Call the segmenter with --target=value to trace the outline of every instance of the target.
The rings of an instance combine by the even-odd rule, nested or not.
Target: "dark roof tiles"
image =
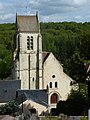
[[[47,90],[17,90],[17,92],[18,96],[17,96],[16,100],[19,104],[23,102],[26,100],[31,100],[37,103],[41,104],[45,106],[48,106],[48,99]],[[23,101],[22,100],[23,97]]]
[[[48,52],[42,52],[42,60],[44,64],[45,61],[48,57],[50,53]]]

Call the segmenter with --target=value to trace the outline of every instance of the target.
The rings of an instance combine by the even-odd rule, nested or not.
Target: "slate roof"
[[[44,106],[48,106],[48,97],[47,90],[17,90],[17,96],[16,101],[20,104],[26,100],[31,100]]]
[[[2,103],[10,101],[14,99],[15,99],[16,95],[17,88],[18,89],[20,89],[21,85],[21,81],[19,80],[0,80],[0,102],[4,102]]]
[[[42,58],[43,64],[47,58],[48,57],[50,53],[48,52],[42,52]]]
[[[39,32],[39,25],[37,16],[25,16],[17,15],[16,18],[16,22],[18,30],[22,32]]]

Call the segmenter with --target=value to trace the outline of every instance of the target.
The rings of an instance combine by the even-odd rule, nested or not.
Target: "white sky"
[[[39,17],[40,21],[45,22],[60,22],[67,21],[84,22],[90,22],[90,0],[0,0],[0,23],[8,23],[15,22],[15,18],[16,12],[20,15],[24,15],[35,14],[37,10],[39,13]]]

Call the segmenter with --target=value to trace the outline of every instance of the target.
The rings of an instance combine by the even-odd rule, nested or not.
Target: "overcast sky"
[[[20,15],[26,15],[35,14],[36,11],[40,12],[39,13],[39,20],[43,22],[60,22],[67,21],[84,22],[90,22],[90,0],[0,0],[0,23],[8,23],[15,22],[15,18],[16,12]]]

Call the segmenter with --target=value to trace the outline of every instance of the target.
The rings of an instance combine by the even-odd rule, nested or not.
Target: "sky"
[[[71,22],[71,21],[78,22],[90,22],[90,0],[0,0],[0,23],[13,23],[15,22],[16,12],[19,15],[29,15],[36,14],[36,11],[38,11],[39,15],[39,21],[42,22],[62,22],[66,21]]]

